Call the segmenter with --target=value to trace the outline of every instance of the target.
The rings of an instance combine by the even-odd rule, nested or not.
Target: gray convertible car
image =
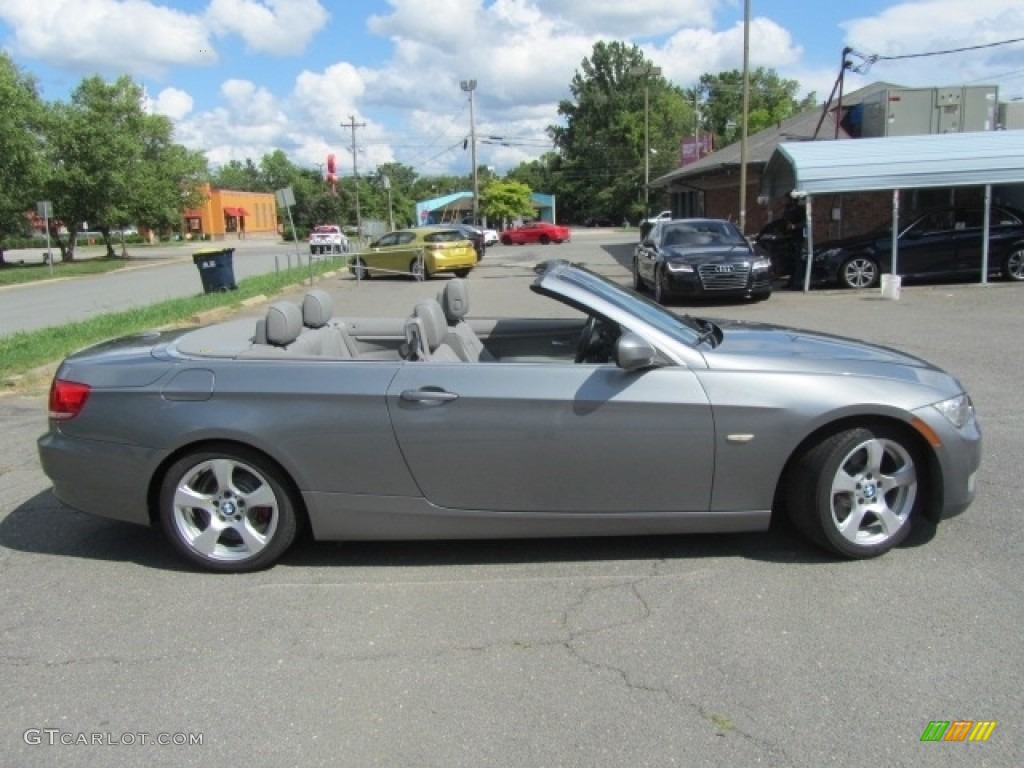
[[[971,400],[953,376],[899,351],[825,335],[764,325],[680,317],[613,281],[561,260],[539,264],[532,290],[577,309],[579,318],[468,319],[467,282],[451,279],[437,300],[422,301],[396,319],[333,317],[328,293],[313,289],[302,302],[277,301],[260,320],[236,320],[203,328],[145,333],[99,344],[69,356],[56,373],[49,400],[49,428],[37,446],[58,498],[73,508],[119,520],[162,527],[173,547],[196,565],[220,572],[265,568],[283,556],[301,529],[328,540],[507,538],[764,530],[774,514],[787,513],[807,539],[843,557],[877,556],[903,541],[915,516],[934,521],[967,508],[974,496],[982,443]]]

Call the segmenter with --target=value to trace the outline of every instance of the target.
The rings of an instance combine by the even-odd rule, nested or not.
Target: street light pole
[[[650,165],[649,161],[650,151],[649,120],[649,79],[650,75],[661,76],[661,67],[643,66],[645,67],[630,67],[629,74],[635,76],[641,76],[645,77],[644,88],[644,201],[645,219],[650,215],[649,196],[649,185]]]
[[[743,56],[743,72],[742,95],[740,178],[739,201],[739,228],[742,233],[746,233],[745,225],[746,225],[747,170],[748,154],[747,150],[748,128],[749,98],[749,40],[750,18],[750,0],[745,0],[744,15]]]
[[[460,86],[463,91],[469,93],[471,131],[470,135],[473,190],[472,213],[473,211],[473,224],[477,225],[479,221],[479,205],[478,200],[479,194],[478,175],[476,151],[476,140],[474,106],[474,93],[477,83],[475,79],[461,81]]]

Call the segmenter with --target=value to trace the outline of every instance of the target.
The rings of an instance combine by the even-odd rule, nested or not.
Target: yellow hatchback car
[[[459,277],[465,277],[477,263],[477,254],[471,241],[464,238],[458,230],[444,227],[424,226],[389,232],[373,242],[365,249],[349,257],[349,269],[359,279],[388,274],[406,274],[418,279],[426,279],[438,273],[453,273]]]

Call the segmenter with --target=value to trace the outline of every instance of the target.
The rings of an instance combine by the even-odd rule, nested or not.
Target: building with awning
[[[416,225],[438,224],[459,221],[472,216],[473,206],[473,191],[461,191],[431,199],[417,202],[415,206],[415,221]],[[531,193],[531,203],[537,210],[537,219],[555,223],[555,198],[552,194]]]
[[[222,240],[232,237],[241,238],[248,235],[261,236],[278,234],[277,207],[275,195],[270,193],[218,189],[204,185],[205,200],[200,206],[183,211],[184,233],[193,238],[207,238],[213,240]]]

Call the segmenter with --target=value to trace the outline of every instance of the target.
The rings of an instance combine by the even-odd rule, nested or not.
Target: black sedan
[[[445,228],[456,230],[460,232],[464,238],[470,240],[476,253],[478,262],[482,260],[486,249],[485,237],[483,231],[475,227],[461,223],[448,223],[450,224],[439,225]]]
[[[737,227],[728,221],[716,219],[673,219],[658,221],[635,250],[632,269],[634,288],[641,292],[651,285],[657,303],[665,303],[673,295],[696,297],[738,297],[764,299],[771,295],[773,274],[771,260],[750,244]]]
[[[898,236],[896,274],[912,279],[981,279],[984,212],[981,208],[947,207],[931,210],[909,219]],[[892,273],[892,226],[888,223],[877,229],[861,236],[815,244],[812,282],[835,284],[849,288],[871,288],[878,284],[881,273]],[[1016,281],[1024,280],[1024,212],[1004,206],[992,206],[990,210],[988,272]]]

